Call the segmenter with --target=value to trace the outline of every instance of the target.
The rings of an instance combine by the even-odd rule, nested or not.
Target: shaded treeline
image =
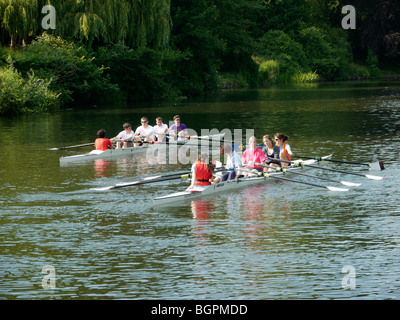
[[[395,66],[400,58],[400,0],[354,0],[348,1],[334,0],[116,0],[0,0],[0,114],[54,109],[64,105],[75,106],[111,101],[119,97],[120,102],[140,100],[170,100],[182,96],[197,96],[216,92],[220,86],[262,87],[273,83],[330,80],[362,79],[378,75],[380,62]],[[356,30],[343,30],[341,24],[343,18],[342,7],[349,4],[355,6],[356,14]],[[51,19],[50,11],[41,11],[46,4],[55,8],[55,29],[43,30],[42,21]]]

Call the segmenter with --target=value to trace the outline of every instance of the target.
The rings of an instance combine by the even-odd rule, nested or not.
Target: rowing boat
[[[87,153],[83,154],[61,157],[60,158],[60,165],[70,164],[71,163],[86,162],[91,160],[100,159],[107,159],[136,154],[140,154],[149,151],[161,150],[165,150],[171,146],[177,147],[178,146],[194,145],[198,145],[200,140],[208,141],[208,140],[212,139],[212,146],[214,146],[214,141],[218,147],[218,152],[220,145],[220,140],[224,135],[224,133],[210,136],[191,137],[191,140],[166,143],[150,144],[143,144],[142,146],[114,149],[109,149],[105,151],[97,150],[93,150]]]
[[[212,184],[204,188],[205,187],[196,188],[196,186],[192,189],[174,193],[167,195],[157,197],[153,199],[154,206],[170,205],[182,201],[189,200],[224,192],[256,184],[263,183],[275,180],[270,177],[281,177],[284,175],[290,175],[290,171],[297,171],[306,169],[308,167],[296,166],[290,166],[286,168],[286,172],[279,171],[269,172],[267,176],[259,176],[245,177]],[[299,160],[295,162],[303,162],[308,165],[316,164],[318,160],[312,159],[303,161]],[[331,157],[331,155],[326,156],[322,159],[327,159]]]

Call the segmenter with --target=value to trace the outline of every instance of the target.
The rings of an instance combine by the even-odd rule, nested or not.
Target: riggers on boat
[[[167,195],[154,198],[153,201],[154,206],[171,205],[177,202],[199,198],[201,197],[232,190],[256,184],[278,180],[286,180],[286,176],[290,175],[294,176],[291,172],[303,171],[309,168],[306,166],[293,165],[285,168],[285,172],[281,171],[270,171],[258,176],[245,177],[217,183],[204,187],[195,187],[192,189],[174,193]],[[309,165],[317,164],[319,162],[315,159],[305,160],[306,161],[298,160],[295,163],[303,163]],[[333,187],[324,187],[329,190],[338,191],[347,191],[348,189],[337,188]],[[327,159],[331,157],[331,154],[322,158]],[[305,183],[312,185],[322,187],[311,183]],[[291,181],[297,182],[294,180],[288,180]]]
[[[154,150],[165,150],[169,147],[177,147],[194,145],[198,145],[200,140],[208,141],[212,147],[219,151],[220,143],[220,139],[224,137],[224,133],[210,136],[191,137],[191,139],[186,141],[182,141],[166,143],[159,143],[155,144],[147,143],[137,147],[133,147],[105,150],[107,151],[94,150],[88,153],[64,157],[60,157],[60,165],[63,165],[73,163],[84,162],[97,159],[105,159],[114,158],[127,155],[139,154]]]

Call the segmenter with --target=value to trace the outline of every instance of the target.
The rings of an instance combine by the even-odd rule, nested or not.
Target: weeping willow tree
[[[37,19],[38,9],[38,0],[0,0],[0,24],[2,31],[8,33],[10,41],[10,46],[13,47],[17,45],[25,44],[25,40],[30,36],[35,35],[38,29],[38,23]]]
[[[90,45],[94,42],[101,44],[117,43],[126,45],[132,48],[147,47],[151,47],[157,49],[164,49],[168,47],[171,26],[170,5],[170,0],[74,0],[60,1],[48,0],[49,3],[54,6],[57,12],[57,27],[53,33],[62,37],[71,38],[84,42]]]
[[[168,47],[172,21],[170,14],[170,0],[0,0],[0,39],[8,38],[12,46],[23,43],[29,37],[34,37],[42,33],[41,20],[46,16],[40,12],[45,5],[53,5],[56,11],[57,21],[56,30],[47,30],[48,32],[58,36],[83,42],[89,45],[95,42],[99,44],[123,44],[132,48],[149,47],[156,49],[164,49]]]

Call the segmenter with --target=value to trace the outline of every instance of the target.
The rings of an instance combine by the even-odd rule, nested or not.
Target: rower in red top
[[[113,147],[112,143],[110,139],[105,138],[106,134],[106,132],[104,129],[100,129],[97,133],[97,137],[98,137],[95,141],[95,149],[98,150],[105,151],[109,149],[113,149]]]
[[[199,188],[205,187],[211,184],[213,180],[212,181],[213,168],[212,164],[209,163],[209,157],[207,153],[203,153],[199,155],[198,160],[192,166],[192,180],[191,185],[187,188],[189,189],[193,189],[196,185],[196,188],[201,187]]]

